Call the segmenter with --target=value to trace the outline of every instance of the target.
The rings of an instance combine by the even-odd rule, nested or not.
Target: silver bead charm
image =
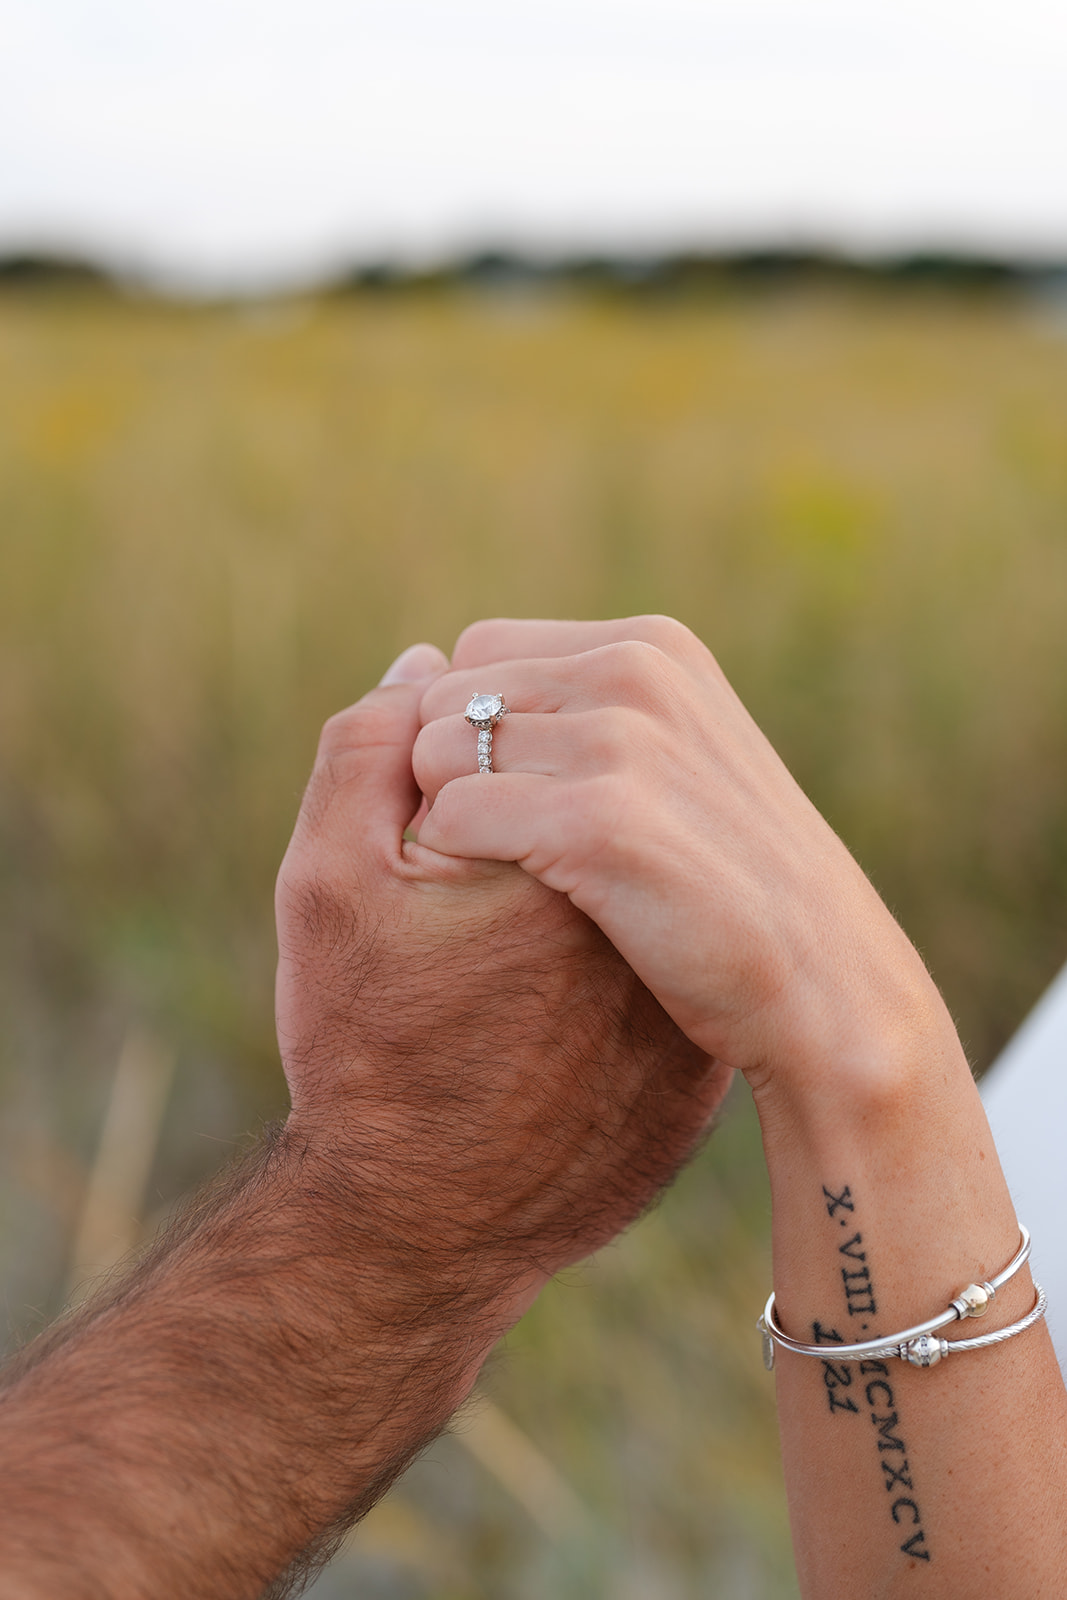
[[[908,1343],[905,1348],[907,1360],[914,1366],[925,1368],[936,1365],[947,1352],[946,1342],[928,1334],[924,1334]]]

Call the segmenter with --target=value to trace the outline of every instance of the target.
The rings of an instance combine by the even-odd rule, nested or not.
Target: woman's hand
[[[690,1038],[709,1054],[746,1073],[756,1090],[811,1087],[833,1061],[872,1075],[884,1061],[913,1054],[914,1034],[949,1026],[939,997],[914,950],[843,845],[812,806],[737,698],[710,652],[684,626],[665,617],[647,617],[609,622],[490,621],[470,627],[458,641],[451,668],[424,695],[413,770],[431,808],[420,829],[420,843],[446,855],[517,861],[534,877],[565,894],[597,923]],[[476,773],[476,736],[462,715],[473,692],[502,693],[513,713],[496,731],[494,775]]]
[[[487,622],[461,636],[451,669],[426,690],[412,767],[430,806],[414,850],[515,861],[590,916],[700,1049],[747,1074],[755,1092],[772,1190],[775,1303],[786,1332],[828,1348],[827,1361],[785,1353],[776,1368],[783,1452],[802,1594],[814,1600],[970,1595],[976,1574],[1002,1600],[1049,1600],[1062,1593],[1066,1540],[1061,1508],[1067,1493],[1067,1401],[1045,1328],[951,1360],[930,1375],[901,1362],[834,1363],[833,1343],[886,1336],[941,1311],[965,1284],[997,1273],[1018,1248],[1019,1228],[968,1066],[942,1002],[916,953],[840,841],[814,810],[731,691],[713,657],[683,626],[659,617],[607,623]],[[462,714],[473,692],[502,693],[513,712],[497,731],[494,775],[477,775],[475,735]],[[1035,1288],[1025,1268],[1000,1293],[982,1329],[1002,1329],[1031,1309]]]

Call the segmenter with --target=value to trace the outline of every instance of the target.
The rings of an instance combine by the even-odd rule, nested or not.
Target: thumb
[[[391,857],[399,854],[403,831],[414,814],[421,798],[412,773],[412,750],[419,727],[419,704],[428,682],[448,668],[448,659],[436,646],[422,643],[405,650],[387,670],[379,685],[351,706],[328,719],[321,734],[315,765],[305,794],[297,829],[298,833],[312,834],[318,847],[335,847],[346,856],[381,850]]]
[[[428,643],[418,643],[407,648],[388,668],[381,679],[379,687],[416,683],[423,685],[431,678],[441,674],[449,667],[448,659],[438,647]]]

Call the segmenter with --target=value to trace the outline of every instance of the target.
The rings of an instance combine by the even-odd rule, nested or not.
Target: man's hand
[[[329,723],[278,883],[280,1044],[294,1104],[286,1126],[188,1211],[127,1276],[35,1342],[6,1372],[0,1402],[0,1590],[9,1600],[247,1600],[286,1593],[285,1569],[304,1571],[386,1488],[466,1396],[488,1351],[556,1268],[585,1254],[634,1218],[695,1145],[727,1079],[685,1039],[599,932],[567,901],[509,865],[448,860],[402,837],[421,800],[411,770],[420,698],[445,658],[425,645],[405,654],[376,691]]]

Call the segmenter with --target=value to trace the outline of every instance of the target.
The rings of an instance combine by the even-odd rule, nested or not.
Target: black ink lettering
[[[823,1378],[828,1394],[829,1405],[831,1412],[838,1410],[848,1411],[858,1414],[859,1408],[849,1396],[839,1397],[834,1391],[840,1388],[849,1388],[853,1380],[853,1373],[848,1365],[825,1361],[823,1365]]]
[[[928,1550],[918,1548],[920,1544],[925,1544],[925,1532],[921,1529],[899,1547],[902,1552],[915,1558],[930,1561],[931,1557]]]
[[[879,1431],[878,1452],[900,1451],[906,1457],[906,1448],[903,1442],[894,1436],[891,1430],[899,1425],[897,1413],[893,1411],[887,1418],[880,1418],[872,1413],[872,1421]]]
[[[847,1184],[840,1195],[835,1195],[824,1186],[822,1191],[828,1202],[827,1210],[830,1217],[834,1217],[839,1207],[851,1213],[854,1209],[854,1203],[851,1196],[850,1188]]]
[[[871,1286],[869,1268],[865,1266],[853,1272],[842,1267],[842,1276],[850,1316],[875,1313],[877,1309]]]
[[[894,1469],[888,1461],[884,1459],[879,1463],[886,1476],[886,1491],[890,1491],[898,1484],[911,1490],[914,1486],[912,1480],[908,1475],[910,1471],[909,1464],[905,1459],[899,1470]]]
[[[850,1315],[874,1314],[877,1308],[873,1298],[860,1305],[849,1305]]]
[[[894,1525],[912,1527],[913,1533],[899,1546],[901,1553],[915,1560],[931,1561],[918,1500],[897,1492],[903,1489],[915,1492],[905,1444],[899,1433],[900,1425],[889,1368],[885,1360],[869,1359],[858,1364],[872,1425],[876,1430],[878,1457],[887,1493],[891,1495],[891,1513]],[[837,1249],[846,1264],[840,1269],[848,1317],[876,1317],[877,1309],[873,1279],[861,1231],[855,1230],[855,1201],[848,1184],[838,1194],[824,1185],[822,1191],[830,1219],[838,1217],[839,1226],[851,1233]],[[849,1393],[854,1380],[848,1363],[833,1360],[823,1360],[823,1379],[831,1411],[860,1409]],[[825,1328],[817,1322],[813,1324],[814,1343],[832,1345],[847,1342],[836,1328]],[[892,1453],[900,1454],[896,1465],[885,1458]],[[865,1333],[871,1324],[865,1319],[860,1325]]]

